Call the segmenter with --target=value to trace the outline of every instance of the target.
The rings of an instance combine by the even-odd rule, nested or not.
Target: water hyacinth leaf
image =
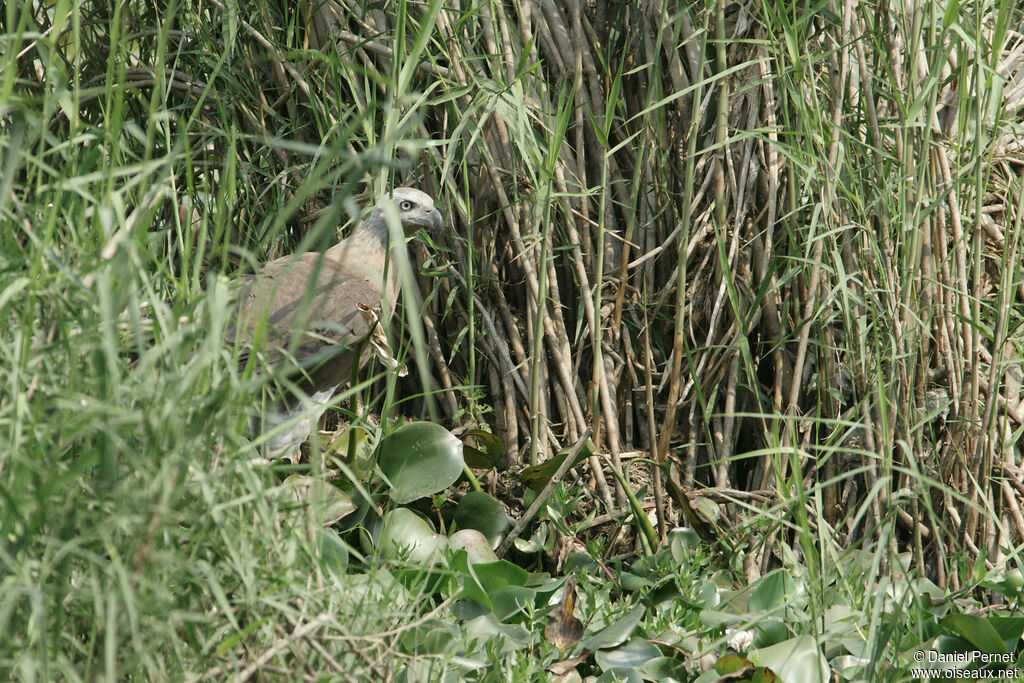
[[[552,478],[559,468],[571,449],[566,448],[553,457],[535,466],[529,467],[523,470],[520,476],[524,484],[535,491],[541,490]],[[589,457],[597,455],[597,448],[589,439],[574,460],[573,467],[582,462]]]
[[[668,538],[671,551],[674,560],[679,563],[683,562],[692,554],[693,550],[700,546],[701,540],[699,536],[695,530],[689,527],[678,527],[668,532]]]
[[[939,622],[942,627],[970,642],[973,647],[982,652],[991,653],[1007,653],[1006,643],[987,618],[975,615],[965,614],[951,614]],[[1014,640],[1018,640],[1020,636],[1019,629],[1015,629],[1016,635]]]
[[[504,447],[500,437],[490,432],[480,429],[470,429],[463,433],[463,438],[471,439],[472,443],[464,444],[464,453],[466,464],[470,467],[476,469],[489,469],[497,464],[504,455]]]
[[[315,522],[322,526],[329,526],[356,510],[357,506],[349,496],[328,482],[306,475],[295,475],[288,476],[284,481],[288,499],[297,505],[288,511],[282,511],[283,515],[293,516],[297,514],[311,515]]]
[[[1005,641],[1008,641],[1008,649],[1022,637],[1024,637],[1024,617],[1016,616],[1002,616],[994,614],[987,617],[986,620]]]
[[[479,564],[475,565],[473,569],[485,589],[489,591],[494,591],[508,585],[525,586],[531,575],[528,571],[510,562],[503,560],[495,562]]]
[[[318,542],[322,563],[326,568],[343,574],[347,570],[349,559],[349,547],[333,528],[323,528],[318,530]]]
[[[462,574],[462,586],[463,596],[470,600],[461,602],[474,602],[489,611],[493,607],[490,597],[473,570],[467,551],[461,550],[455,553],[451,561],[451,566]]]
[[[418,654],[441,655],[456,650],[458,645],[461,634],[457,627],[437,619],[429,619],[423,623],[414,625],[402,632],[399,637],[399,644],[401,651],[411,654]]]
[[[603,671],[626,669],[640,669],[649,661],[661,656],[661,651],[647,639],[641,638],[632,638],[623,645],[613,649],[598,650],[595,654],[595,660]]]
[[[403,426],[382,440],[379,467],[392,486],[391,499],[397,503],[402,504],[443,491],[453,484],[463,472],[464,463],[462,442],[441,426],[430,422],[414,422]]]
[[[387,559],[395,559],[403,556],[414,562],[425,563],[437,558],[442,548],[447,546],[447,538],[436,533],[428,522],[411,510],[404,508],[397,508],[388,512],[383,519],[376,546],[381,555]]]
[[[596,679],[595,683],[642,683],[644,680],[643,676],[638,671],[630,669],[610,669],[603,672],[601,676]]]
[[[515,539],[514,544],[517,550],[524,553],[531,553],[551,550],[554,541],[553,536],[549,535],[549,522],[543,521],[537,527],[537,529],[529,539],[525,539],[521,537]]]
[[[734,626],[742,621],[742,616],[735,613],[722,610],[706,609],[701,609],[699,617],[701,624],[710,628],[714,628]]]
[[[672,657],[664,656],[659,656],[646,661],[642,666],[641,671],[644,676],[652,680],[664,682],[689,680],[689,676],[685,665],[680,661]]]
[[[826,683],[830,678],[830,669],[815,640],[810,635],[802,635],[771,646],[749,651],[747,657],[754,665],[764,667],[771,670],[783,681],[805,681],[809,683]]]
[[[493,614],[489,613],[466,622],[463,627],[464,638],[467,643],[475,641],[479,646],[493,639],[497,639],[500,645],[499,651],[503,653],[533,646],[533,640],[529,631],[520,624],[501,624]]]
[[[474,529],[479,531],[492,541],[500,536],[510,527],[510,522],[504,509],[498,501],[484,491],[470,491],[460,502],[453,519],[460,529]]]
[[[327,445],[325,453],[329,461],[333,458],[337,458],[344,462],[360,480],[366,480],[372,472],[373,466],[373,450],[365,429],[361,427],[350,427],[342,432]],[[354,457],[348,457],[354,452]]]
[[[646,590],[654,583],[646,578],[638,576],[630,572],[622,571],[619,576],[620,578],[620,584],[623,590],[629,592],[637,592]]]
[[[458,552],[453,559],[453,567],[464,575],[464,584],[463,588],[465,595],[489,609],[493,609],[492,596],[498,590],[507,586],[525,586],[530,577],[529,572],[514,564],[505,560],[483,563],[471,563],[466,553]]]
[[[501,622],[520,621],[524,619],[513,619],[518,615],[529,615],[528,609],[536,602],[537,589],[521,586],[509,585],[491,592],[492,611]]]
[[[449,546],[454,550],[465,549],[469,561],[473,563],[485,563],[494,562],[498,560],[489,540],[479,531],[475,529],[460,529],[451,535],[449,539]]]
[[[758,580],[755,585],[748,604],[748,610],[753,613],[776,609],[786,604],[796,590],[795,580],[783,569],[778,569],[767,574]]]
[[[638,605],[628,614],[618,621],[611,624],[599,632],[583,640],[580,646],[586,649],[595,650],[615,647],[623,643],[629,637],[639,624],[643,617],[645,610],[645,605]]]

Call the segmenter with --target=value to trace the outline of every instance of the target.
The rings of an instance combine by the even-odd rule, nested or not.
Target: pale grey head
[[[398,187],[391,194],[380,199],[374,207],[371,217],[373,221],[384,219],[383,207],[389,203],[393,203],[398,211],[400,219],[406,234],[410,234],[421,228],[436,231],[441,230],[443,223],[441,215],[435,207],[433,199],[425,193],[417,189],[408,187]]]

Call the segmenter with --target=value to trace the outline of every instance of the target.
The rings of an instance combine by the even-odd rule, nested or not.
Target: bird
[[[286,256],[265,263],[258,272],[241,277],[234,318],[226,333],[227,340],[241,347],[238,361],[243,368],[253,350],[261,350],[272,374],[286,390],[282,399],[253,417],[254,431],[266,436],[262,453],[271,460],[293,455],[313,430],[337,389],[352,377],[353,368],[364,366],[381,335],[379,324],[388,322],[394,314],[401,284],[392,253],[405,247],[404,239],[391,245],[387,214],[392,206],[407,236],[421,228],[440,233],[444,222],[430,195],[415,188],[401,187],[382,197],[352,234],[326,250]]]

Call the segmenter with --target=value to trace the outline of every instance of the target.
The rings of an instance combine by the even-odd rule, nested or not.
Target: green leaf
[[[622,669],[638,669],[642,667],[649,661],[661,656],[660,650],[648,640],[643,638],[632,638],[619,648],[595,651],[595,661],[603,671]]]
[[[286,517],[296,517],[300,514],[311,516],[316,523],[322,526],[328,526],[356,510],[357,506],[348,495],[337,488],[329,482],[306,475],[295,474],[286,478],[284,482],[286,499],[296,505],[282,509],[281,516]]]
[[[321,528],[318,534],[318,542],[322,564],[328,569],[343,574],[347,571],[349,559],[349,547],[333,528]]]
[[[500,644],[499,652],[507,652],[528,647],[534,644],[531,635],[523,626],[516,624],[500,624],[493,614],[486,614],[466,622],[463,627],[463,631],[465,642],[469,643],[475,640],[478,647],[495,638]]]
[[[1014,643],[1024,637],[1024,617],[991,615],[987,619],[988,623],[992,626],[1004,641],[1009,641]]]
[[[451,564],[464,576],[463,589],[466,596],[479,603],[488,609],[492,609],[493,605],[491,597],[496,591],[507,586],[524,586],[530,577],[529,572],[505,560],[485,563],[471,563],[465,552],[457,552]]]
[[[795,582],[785,569],[777,569],[759,579],[755,584],[748,605],[748,610],[752,613],[771,611],[785,605],[796,590]]]
[[[489,596],[474,572],[466,551],[461,550],[456,552],[451,561],[451,566],[462,574],[462,590],[465,597],[491,611],[493,605]]]
[[[541,490],[552,478],[568,454],[570,449],[566,448],[553,457],[535,466],[529,467],[523,470],[520,476],[524,484],[534,490]],[[597,448],[589,439],[574,460],[573,467],[577,465],[587,458],[597,454]]]
[[[410,560],[423,563],[428,562],[437,557],[441,549],[447,545],[447,538],[436,534],[428,522],[414,512],[406,508],[397,508],[385,514],[377,540],[376,547],[382,556],[388,559],[394,559],[404,554]]]
[[[580,645],[582,649],[595,650],[615,647],[621,644],[630,636],[642,619],[646,608],[642,605],[638,605],[628,614],[623,618],[605,628],[601,631],[583,640]]]
[[[551,550],[554,541],[553,537],[549,535],[549,526],[550,522],[543,522],[537,525],[537,529],[531,537],[527,539],[520,537],[515,539],[514,545],[520,552],[527,553],[542,552],[540,551]]]
[[[490,593],[490,598],[493,606],[492,611],[500,622],[508,622],[518,615],[528,615],[527,608],[535,603],[537,593],[536,589],[515,585],[507,585]]]
[[[643,678],[639,672],[629,669],[614,669],[603,672],[601,676],[596,679],[595,683],[643,683]]]
[[[959,13],[960,3],[954,0],[947,3],[945,14],[943,17],[942,24],[943,28],[947,29],[955,23]]]
[[[826,683],[830,677],[830,669],[817,644],[812,636],[802,635],[765,648],[749,650],[747,657],[754,665],[765,667],[771,670],[783,681],[799,681],[809,683]]]
[[[629,592],[638,592],[648,589],[653,583],[652,581],[627,571],[621,571],[619,575],[620,584],[623,590]]]
[[[350,427],[343,432],[332,442],[325,445],[325,454],[328,459],[337,458],[347,465],[362,482],[368,479],[373,469],[373,449],[367,436],[366,429],[359,427]],[[349,457],[350,452],[354,452],[354,457]]]
[[[755,636],[755,645],[759,647],[764,647],[782,642],[788,639],[791,633],[783,620],[775,618],[763,618],[754,626]]]
[[[700,623],[710,628],[730,627],[735,626],[743,621],[743,616],[730,611],[710,609],[701,609],[699,615]]]
[[[691,555],[693,550],[699,547],[701,543],[701,539],[695,530],[690,527],[677,527],[668,532],[668,539],[673,559],[678,563],[682,563]]]
[[[504,455],[504,445],[499,436],[481,429],[471,429],[463,433],[463,438],[471,438],[475,445],[464,445],[465,460],[467,465],[474,469],[488,469],[495,466]]]
[[[441,426],[430,422],[415,422],[404,425],[382,441],[379,466],[391,485],[393,501],[402,504],[443,491],[453,484],[461,475],[464,466],[462,442]]]
[[[399,637],[399,643],[401,651],[409,654],[420,655],[441,655],[456,650],[461,639],[461,632],[452,624],[448,624],[436,619],[430,619],[420,624],[417,624],[404,630]]]
[[[1001,654],[1007,652],[1004,640],[989,621],[983,617],[965,614],[953,614],[946,617],[939,622],[942,627],[965,639],[981,652],[991,654]]]
[[[473,563],[483,563],[494,562],[498,559],[489,540],[480,532],[475,529],[461,529],[449,536],[449,546],[456,551],[462,549],[466,551],[469,561]]]
[[[525,586],[530,576],[529,572],[519,566],[505,560],[499,560],[495,562],[476,564],[473,568],[475,573],[485,590],[492,592],[509,585]]]
[[[746,657],[735,654],[727,654],[719,659],[716,663],[714,668],[717,673],[724,675],[733,674],[748,669],[753,669],[753,665]]]
[[[455,512],[454,520],[460,529],[476,529],[492,540],[498,537],[506,531],[510,525],[508,517],[500,503],[490,495],[482,491],[472,491],[464,496]]]
[[[672,657],[662,656],[647,660],[642,667],[642,672],[644,676],[653,680],[664,682],[688,680],[690,677],[685,665],[680,661]]]

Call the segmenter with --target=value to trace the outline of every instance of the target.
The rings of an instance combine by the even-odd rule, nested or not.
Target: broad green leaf
[[[473,569],[485,589],[489,591],[494,591],[508,585],[525,586],[530,576],[528,571],[510,562],[503,560],[498,560],[497,562],[485,563],[474,565]]]
[[[349,545],[343,541],[335,530],[331,528],[320,528],[318,532],[319,549],[322,562],[325,567],[342,574],[346,572],[349,559]]]
[[[994,615],[987,617],[987,622],[991,625],[1004,641],[1010,641],[1014,643],[1024,637],[1024,617],[1014,616],[1005,616]]]
[[[492,541],[497,538],[509,528],[510,524],[508,517],[504,509],[498,501],[485,492],[481,491],[470,491],[460,502],[454,516],[454,521],[460,529],[474,529],[479,531]]]
[[[444,622],[438,619],[430,619],[422,623],[414,625],[404,630],[399,637],[399,644],[402,652],[419,655],[442,655],[456,650],[460,644],[461,632],[455,625]]]
[[[604,671],[620,669],[639,669],[647,662],[661,656],[660,650],[648,640],[643,638],[632,638],[623,645],[613,649],[598,650],[595,654],[595,661]]]
[[[672,657],[660,656],[646,661],[643,665],[641,670],[644,675],[650,679],[664,683],[670,683],[673,681],[681,681],[688,680],[690,676],[683,662]]]
[[[464,467],[462,442],[441,426],[430,422],[414,422],[402,426],[382,441],[379,466],[392,487],[391,500],[401,504],[443,491],[458,479]]]
[[[701,545],[701,539],[694,529],[690,527],[678,527],[668,532],[668,539],[673,559],[678,563],[684,562],[689,555]]]
[[[490,542],[481,532],[475,529],[460,529],[451,535],[449,539],[449,546],[454,550],[464,549],[471,563],[485,563],[494,562],[498,560]]]
[[[782,681],[797,681],[809,683],[826,683],[830,678],[830,669],[817,644],[812,636],[802,635],[765,648],[749,650],[747,657],[753,664],[771,669]]]
[[[603,672],[601,676],[596,679],[594,683],[643,683],[643,677],[639,672],[629,669],[611,669]]]
[[[555,456],[535,466],[529,467],[523,470],[520,476],[524,484],[530,488],[539,491],[550,481],[568,454],[570,449],[564,449]],[[597,454],[596,447],[589,439],[575,459],[573,466],[577,465],[587,458]]]
[[[728,626],[735,626],[743,621],[743,616],[729,611],[709,609],[701,609],[699,614],[700,622],[704,625],[713,628]]]
[[[289,500],[294,501],[295,506],[282,510],[282,515],[294,518],[300,515],[310,515],[317,525],[328,526],[356,510],[357,506],[348,495],[326,481],[306,475],[295,474],[287,477],[283,483]]]
[[[474,441],[474,445],[464,444],[464,453],[466,464],[470,467],[476,469],[488,469],[495,466],[504,455],[504,445],[499,436],[481,429],[471,429],[463,433],[463,438],[470,438]]]
[[[776,618],[762,618],[754,625],[755,637],[754,645],[757,647],[764,647],[782,642],[788,639],[792,635],[784,620]]]
[[[1007,652],[1004,640],[992,625],[986,617],[964,614],[953,614],[946,617],[939,622],[942,627],[960,636],[971,643],[976,648],[983,653],[1000,654]]]
[[[549,526],[550,522],[546,522],[539,523],[533,535],[527,539],[520,537],[516,538],[514,542],[515,547],[521,552],[526,553],[531,553],[549,550],[553,547],[553,537],[549,535]]]
[[[393,559],[405,554],[408,559],[417,562],[427,562],[437,557],[441,549],[447,545],[447,538],[435,533],[428,522],[409,509],[397,508],[390,511],[384,516],[376,547],[384,558]]]
[[[338,458],[348,466],[360,480],[368,480],[373,468],[373,449],[368,439],[366,429],[359,427],[350,427],[343,432],[326,447],[325,454],[329,460],[333,458]],[[354,451],[352,442],[354,441]],[[351,453],[354,457],[350,458]]]
[[[527,607],[535,603],[537,593],[537,589],[514,585],[508,585],[490,592],[490,597],[492,604],[492,610],[500,622],[508,622],[518,615],[527,613]],[[522,619],[515,619],[516,622]]]
[[[463,627],[464,637],[466,644],[476,640],[476,648],[482,649],[483,644],[496,637],[500,645],[499,652],[507,652],[533,646],[533,637],[521,624],[503,624],[497,621],[493,614],[489,613],[466,622]]]
[[[467,552],[461,551],[455,553],[451,561],[451,566],[462,574],[462,591],[469,600],[478,604],[490,611],[493,607],[490,597],[473,570]]]
[[[453,567],[464,575],[464,584],[463,589],[467,597],[471,598],[489,609],[493,608],[491,595],[498,590],[506,586],[524,586],[530,577],[529,572],[516,565],[504,560],[499,560],[494,562],[474,564],[470,562],[466,553],[459,552],[454,556]]]
[[[795,581],[785,569],[777,569],[762,577],[755,583],[748,605],[748,609],[751,613],[768,612],[778,608],[786,604],[796,590]]]
[[[642,605],[638,605],[626,616],[597,633],[584,639],[580,644],[583,649],[595,650],[614,647],[621,644],[630,636],[642,619],[646,608]]]

